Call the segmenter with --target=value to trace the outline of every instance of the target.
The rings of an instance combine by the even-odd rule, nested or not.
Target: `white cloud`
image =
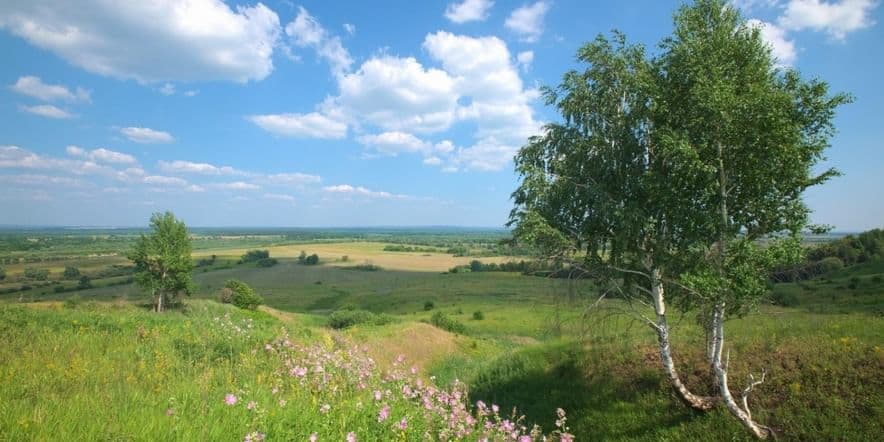
[[[328,31],[324,28],[315,17],[311,16],[306,9],[301,6],[295,19],[285,27],[285,33],[292,38],[293,43],[297,46],[302,48],[309,47],[315,50],[318,55],[330,64],[332,71],[335,75],[342,75],[349,70],[353,62],[349,53],[343,46],[339,37],[330,35]]]
[[[54,186],[77,187],[83,187],[87,185],[85,181],[75,178],[56,176],[32,174],[21,174],[17,175],[0,175],[0,182],[5,182],[19,185],[34,186]]]
[[[530,51],[524,51],[518,53],[516,58],[519,65],[523,70],[528,70],[533,62],[534,58],[534,52],[529,50]]]
[[[151,185],[164,186],[169,186],[184,187],[190,185],[187,181],[181,178],[175,177],[156,175],[148,175],[150,176],[145,176],[142,180],[143,183]]]
[[[483,21],[487,19],[491,8],[494,4],[494,0],[465,0],[459,3],[448,3],[444,14],[447,19],[457,24],[473,21]]]
[[[295,198],[289,195],[281,194],[267,193],[262,196],[266,199],[282,201],[291,203],[295,203]]]
[[[0,27],[92,73],[142,82],[170,81],[225,80],[244,82],[264,79],[273,69],[272,54],[280,33],[279,17],[260,2],[253,6],[239,6],[233,9],[221,0],[169,0],[110,2],[103,0],[31,0],[0,3]]]
[[[432,156],[424,158],[423,163],[427,165],[437,166],[442,164],[442,160],[438,157],[434,156]]]
[[[67,87],[60,85],[52,85],[44,83],[39,77],[33,76],[22,76],[14,84],[10,86],[11,90],[21,94],[30,96],[45,101],[53,101],[60,100],[70,102],[91,102],[90,92],[84,89],[79,87],[72,93]]]
[[[371,147],[379,153],[386,155],[395,156],[400,153],[413,153],[426,152],[432,145],[418,138],[411,134],[397,131],[391,131],[373,135],[366,135],[358,137],[358,141],[363,144]]]
[[[247,175],[247,173],[233,168],[229,166],[217,166],[210,164],[178,160],[169,162],[165,161],[159,161],[158,166],[161,171],[168,173],[187,173],[209,175]]]
[[[66,148],[66,152],[70,155],[97,162],[121,164],[132,164],[137,163],[135,156],[102,148],[95,149],[90,151],[71,145]]]
[[[405,199],[412,198],[407,195],[397,194],[393,194],[389,192],[381,191],[376,191],[360,186],[354,186],[347,184],[328,186],[322,189],[329,193],[355,196],[360,196],[372,198],[389,199]]]
[[[266,181],[274,184],[295,185],[299,185],[319,183],[321,180],[321,176],[301,173],[279,173],[266,176]]]
[[[172,135],[167,132],[155,130],[149,128],[137,127],[126,127],[120,129],[120,133],[127,137],[130,140],[137,143],[147,144],[170,143],[174,141]]]
[[[778,64],[782,66],[790,66],[797,60],[797,53],[794,41],[787,38],[785,30],[774,24],[765,22],[755,19],[750,19],[747,24],[751,27],[760,29],[761,37],[770,47],[772,56],[776,59]]]
[[[387,131],[434,132],[448,129],[453,122],[458,98],[454,81],[447,73],[439,69],[426,69],[412,57],[402,58],[383,55],[369,59],[355,72],[344,76],[339,81],[340,95],[328,101],[326,106],[352,120],[362,120],[375,125]]]
[[[350,23],[344,23],[343,26],[346,32],[350,35],[354,35],[356,32],[356,26]]]
[[[170,83],[166,83],[157,90],[162,94],[167,96],[174,95],[176,91],[176,87],[172,84]]]
[[[52,105],[35,105],[33,106],[20,106],[20,109],[25,112],[49,118],[58,119],[69,119],[74,117],[74,115],[65,110]]]
[[[783,28],[789,30],[799,30],[810,29],[816,31],[824,31],[834,38],[842,41],[848,33],[871,26],[874,22],[871,16],[871,12],[878,4],[878,0],[844,0],[832,2],[817,0],[789,0],[782,15],[779,19],[779,25]]]
[[[216,183],[211,186],[213,187],[225,190],[257,190],[261,188],[258,185],[241,181],[236,182],[222,183]]]
[[[253,115],[246,118],[267,131],[278,135],[305,138],[334,139],[340,139],[345,137],[347,133],[347,125],[341,122],[316,112],[305,114],[288,113],[282,114]]]
[[[545,1],[539,1],[531,5],[528,5],[518,8],[512,12],[505,22],[505,26],[519,35],[521,40],[527,42],[536,42],[543,33],[544,27],[544,18],[550,7],[549,3]]]
[[[191,97],[195,96],[200,92],[197,90],[189,90],[182,93],[187,97]]]
[[[458,149],[452,157],[451,161],[453,170],[449,169],[448,171],[456,171],[458,167],[465,170],[488,171],[497,171],[503,169],[512,159],[519,149],[519,146],[500,142],[492,137],[481,140],[472,146],[465,148]]]

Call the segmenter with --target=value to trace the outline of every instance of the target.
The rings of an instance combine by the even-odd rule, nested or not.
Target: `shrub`
[[[56,285],[53,289],[54,292],[57,293],[62,293],[66,291],[65,287],[62,285]]]
[[[80,277],[77,287],[78,290],[83,290],[92,288],[93,286],[89,277],[85,275],[84,275]],[[128,278],[131,279],[133,278]]]
[[[473,319],[476,320],[484,320],[484,315],[482,311],[475,311],[473,314]]]
[[[434,303],[433,301],[426,301],[423,307],[424,311],[429,311],[435,308]]]
[[[241,256],[241,261],[244,263],[257,261],[271,257],[268,250],[250,250]]]
[[[311,255],[307,256],[305,260],[304,259],[304,264],[309,265],[317,265],[319,262],[319,257],[316,253]]]
[[[341,257],[341,261],[344,262],[348,262],[349,260],[349,256],[347,255],[345,255]]]
[[[6,277],[6,271],[4,268],[0,267],[0,281],[4,280]]]
[[[24,275],[27,279],[40,281],[44,281],[48,279],[49,271],[45,269],[29,268],[24,269]]]
[[[466,329],[465,325],[450,317],[441,311],[437,311],[430,319],[431,324],[439,328],[453,333],[462,334],[466,334]]]
[[[881,284],[883,281],[884,283],[884,277],[881,276],[883,275],[876,275],[872,277],[871,281],[876,284]]]
[[[342,267],[340,268],[346,270],[369,271],[378,271],[382,270],[382,267],[367,263],[365,264],[361,264],[352,266]]]
[[[855,276],[851,277],[848,286],[849,289],[853,290],[857,289],[861,281],[859,277]]]
[[[272,267],[278,264],[278,260],[274,258],[263,258],[256,261],[256,263],[257,267]]]
[[[337,310],[328,317],[328,326],[335,329],[342,329],[351,327],[359,324],[382,325],[393,322],[395,320],[392,316],[384,314],[377,314],[364,310]]]
[[[76,279],[80,277],[80,272],[78,268],[73,266],[66,266],[64,271],[63,274],[64,279],[68,279],[71,280]]]
[[[820,274],[827,274],[835,271],[840,270],[844,267],[844,263],[840,258],[836,257],[826,257],[818,262],[818,266]]]
[[[242,281],[231,279],[225,283],[224,288],[229,289],[233,292],[231,296],[231,303],[240,308],[254,310],[263,303],[263,298],[254,292],[252,288]]]
[[[220,303],[229,304],[233,302],[234,291],[224,286],[219,292],[218,298]]]

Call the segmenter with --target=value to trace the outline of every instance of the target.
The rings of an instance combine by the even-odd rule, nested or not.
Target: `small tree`
[[[152,231],[149,235],[142,234],[136,241],[135,245],[128,257],[135,264],[135,282],[154,297],[155,312],[162,312],[167,304],[175,301],[180,294],[190,295],[194,289],[192,278],[193,263],[191,257],[191,241],[184,223],[176,218],[170,211],[163,214],[155,213],[151,218],[150,224]]]
[[[262,297],[255,293],[253,289],[244,282],[232,279],[227,281],[222,289],[221,297],[222,301],[228,296],[231,303],[240,308],[254,310],[263,303]]]
[[[64,271],[63,274],[64,279],[72,280],[80,277],[80,272],[78,268],[73,266],[66,266]]]
[[[89,276],[84,275],[80,277],[77,287],[77,289],[82,290],[88,289],[92,288],[91,278],[89,278]]]

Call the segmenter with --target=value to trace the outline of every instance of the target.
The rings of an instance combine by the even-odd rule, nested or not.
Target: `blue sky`
[[[671,17],[680,2],[647,0],[624,2],[482,0],[350,2],[268,0],[262,3],[212,0],[168,0],[145,2],[35,0],[0,3],[0,168],[0,224],[124,226],[144,225],[152,211],[172,210],[193,226],[337,226],[426,225],[502,226],[512,205],[509,196],[518,183],[510,159],[527,137],[557,116],[538,99],[537,87],[557,84],[563,72],[576,67],[573,56],[580,44],[614,28],[624,31],[630,40],[652,47],[671,30]],[[830,82],[834,90],[851,92],[858,100],[837,113],[838,130],[826,164],[838,167],[846,175],[806,194],[815,222],[835,225],[840,230],[858,230],[884,225],[884,151],[881,146],[884,106],[881,13],[877,0],[741,0],[733,2],[761,29],[781,63]]]

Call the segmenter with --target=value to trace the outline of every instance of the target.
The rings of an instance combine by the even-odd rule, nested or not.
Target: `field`
[[[570,433],[580,440],[749,440],[743,429],[721,408],[707,415],[693,413],[676,401],[663,377],[651,330],[625,313],[622,301],[608,298],[587,311],[598,295],[592,284],[503,272],[447,272],[476,258],[488,264],[525,258],[490,252],[498,233],[435,232],[425,238],[414,232],[377,237],[329,235],[294,239],[279,231],[269,235],[224,235],[194,247],[194,260],[216,259],[194,270],[198,291],[182,307],[160,316],[148,310],[149,299],[128,279],[124,247],[111,256],[90,256],[98,247],[73,246],[57,253],[29,252],[44,261],[7,264],[4,288],[34,287],[0,294],[0,328],[6,344],[0,348],[0,440],[239,440],[258,431],[271,440],[304,440],[312,433],[339,441],[352,430],[362,440],[409,440],[456,437],[458,433],[441,433],[440,415],[427,415],[419,402],[392,393],[379,402],[372,397],[374,390],[434,385],[454,391],[467,390],[473,414],[476,401],[499,405],[503,419],[517,406],[527,428],[538,423],[547,435],[557,429],[555,409],[564,408]],[[773,285],[771,302],[728,324],[733,389],[741,389],[748,375],[768,369],[768,380],[750,397],[754,417],[774,427],[784,440],[870,440],[884,431],[884,265],[877,261],[852,266],[814,280]],[[673,344],[680,370],[691,388],[708,391],[710,376],[702,355],[703,333],[690,312],[673,318]],[[255,313],[216,303],[220,287],[231,278],[243,280],[264,297],[265,306]],[[286,375],[291,360],[318,353],[331,378],[321,386]],[[326,325],[331,314],[366,310],[386,320],[335,331]],[[268,268],[236,262],[245,251],[259,246],[280,262]],[[93,288],[56,292],[55,286],[72,287],[78,282],[60,278],[66,265],[92,277]],[[471,243],[466,257],[440,251],[398,252],[383,250],[392,245],[438,248]],[[363,378],[353,378],[363,352],[378,364]],[[26,267],[50,270],[46,282],[23,280]],[[454,333],[432,323],[439,311],[462,327]],[[296,258],[303,251],[320,255],[320,265],[301,265]],[[279,342],[283,334],[301,351],[293,353]],[[351,268],[367,262],[381,268],[371,271]],[[382,402],[390,407],[390,416],[381,420]],[[225,404],[228,393],[238,397],[237,405]],[[380,374],[402,372],[393,382]],[[446,419],[461,413],[446,408]]]

